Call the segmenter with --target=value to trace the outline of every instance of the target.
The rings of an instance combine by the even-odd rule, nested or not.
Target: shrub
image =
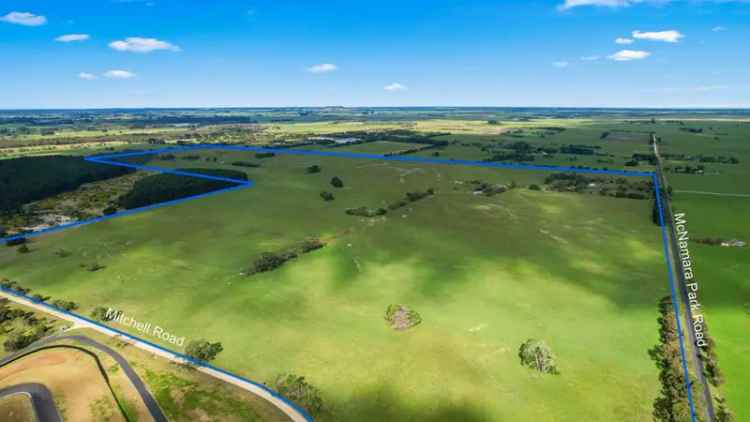
[[[529,339],[529,340],[522,344],[519,350],[519,356],[522,365],[527,366],[543,373],[558,374],[556,359],[548,345],[542,340]]]
[[[305,240],[300,246],[301,253],[308,253],[318,249],[320,249],[326,246],[326,243],[316,238],[311,238]]]
[[[324,191],[320,193],[321,198],[326,201],[331,201],[335,199],[333,194],[329,192],[325,191]]]
[[[244,161],[236,161],[231,163],[232,166],[242,167],[251,168],[256,168],[261,167],[260,164]]]
[[[405,330],[414,327],[422,322],[421,316],[415,311],[404,305],[396,305],[390,304],[386,310],[385,319],[391,327],[397,330]]]
[[[384,215],[387,213],[387,210],[383,208],[370,208],[362,206],[358,208],[352,208],[345,210],[346,214],[351,215],[366,217],[374,217]]]
[[[307,167],[306,172],[309,174],[320,173],[321,171],[321,167],[318,165],[314,165]]]
[[[9,335],[7,339],[4,343],[4,347],[5,351],[10,352],[22,350],[43,337],[47,331],[47,327],[41,324],[33,326],[33,327],[22,332],[18,331],[15,331]]]
[[[92,272],[96,272],[106,267],[103,266],[96,262],[88,264],[81,264],[81,267],[85,268],[87,271]]]
[[[324,410],[323,402],[319,390],[307,382],[304,377],[291,374],[284,374],[278,376],[273,384],[274,389],[280,394],[296,403],[305,409],[309,414],[316,415],[320,413]]]
[[[21,245],[26,243],[27,241],[26,237],[17,237],[19,238],[15,238],[7,240],[6,243],[7,246],[10,247]]]
[[[55,255],[61,258],[64,258],[70,256],[71,254],[70,252],[62,248],[55,251]]]
[[[102,214],[106,216],[107,215],[111,215],[117,212],[117,208],[114,206],[109,206],[104,209],[103,208]]]
[[[79,307],[77,303],[70,301],[63,300],[59,299],[52,301],[52,305],[64,310],[69,311],[75,310]]]
[[[259,258],[255,260],[252,267],[248,272],[250,274],[265,272],[273,270],[279,267],[289,260],[297,256],[295,252],[281,253],[263,252]]]
[[[338,188],[342,188],[344,185],[343,181],[337,176],[335,176],[331,179],[330,183],[333,187]]]
[[[31,252],[31,251],[27,244],[23,244],[17,249],[18,253],[25,254]]]
[[[33,301],[41,302],[45,302],[51,298],[48,296],[44,296],[38,293],[31,296]]]
[[[541,189],[539,185],[535,184],[531,184],[530,186],[529,184],[529,190],[540,191]]]
[[[91,313],[91,317],[96,320],[104,322],[111,321],[117,313],[108,313],[109,308],[101,307],[95,307]]]

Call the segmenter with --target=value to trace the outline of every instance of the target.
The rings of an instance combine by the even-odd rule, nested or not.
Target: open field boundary
[[[132,152],[87,156],[85,160],[94,163],[118,166],[147,171],[165,173],[228,182],[236,185],[214,191],[115,213],[90,219],[48,228],[37,232],[15,235],[0,239],[0,244],[21,238],[32,237],[168,206],[226,192],[253,187],[255,182],[248,180],[239,180],[161,167],[127,163],[115,160],[125,158],[157,154],[216,149],[230,151],[244,151],[249,152],[365,159],[413,163],[468,166],[538,171],[552,171],[591,174],[601,174],[626,177],[647,177],[651,179],[661,228],[664,256],[667,268],[671,296],[676,319],[685,384],[693,422],[697,421],[685,348],[685,338],[679,316],[681,315],[673,264],[669,247],[669,239],[662,200],[662,190],[657,173],[622,170],[610,170],[579,167],[446,159],[410,156],[386,156],[381,154],[260,147],[216,144],[172,147]],[[200,361],[90,319],[43,302],[15,290],[0,287],[2,292],[33,303],[57,314],[63,314],[65,319],[72,320],[93,328],[110,336],[117,335],[125,337],[143,349],[167,354],[175,359],[186,361],[214,376],[216,372],[263,390],[274,399],[270,401],[278,406],[279,401],[295,410],[304,420],[312,421],[312,417],[298,406],[264,385],[236,375],[205,362]]]

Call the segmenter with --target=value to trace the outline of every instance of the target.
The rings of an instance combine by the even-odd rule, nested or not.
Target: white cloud
[[[719,32],[726,31],[727,29],[726,27],[722,26],[716,26],[712,28],[713,33],[714,32]]]
[[[15,24],[27,26],[39,26],[44,25],[48,22],[45,16],[35,15],[31,13],[25,12],[18,12],[14,11],[9,13],[4,16],[0,17],[0,21]]]
[[[79,78],[85,80],[91,80],[96,79],[96,76],[93,74],[85,72],[82,72],[78,74],[78,76]]]
[[[335,64],[325,63],[323,64],[317,64],[312,66],[307,69],[309,73],[317,73],[315,74],[324,73],[329,73],[338,70],[338,68]]]
[[[607,57],[610,59],[617,61],[627,61],[644,59],[651,55],[651,52],[632,50],[622,50]]]
[[[619,37],[615,39],[615,43],[617,44],[624,45],[632,44],[634,41],[633,39],[621,37]]]
[[[702,86],[698,86],[694,87],[694,90],[700,92],[707,92],[721,90],[727,89],[730,87],[726,85],[700,85]]]
[[[553,62],[553,66],[559,68],[564,68],[569,66],[569,62],[565,61],[555,61],[557,62]]]
[[[408,87],[402,84],[394,82],[384,87],[384,90],[391,92],[404,91],[408,90]]]
[[[685,36],[678,31],[674,30],[670,30],[654,32],[642,32],[637,30],[632,32],[632,37],[637,39],[666,42],[675,43]]]
[[[614,8],[619,7],[624,7],[629,6],[633,4],[639,3],[643,0],[565,0],[564,3],[558,6],[558,10],[566,10],[571,9],[576,7],[587,6],[610,7]]]
[[[69,42],[83,41],[91,39],[89,38],[91,37],[87,34],[66,34],[55,38],[55,41],[60,42],[68,43]]]
[[[577,7],[586,6],[603,7],[618,8],[641,4],[664,5],[672,3],[715,3],[719,4],[724,3],[748,3],[748,0],[566,0],[561,4],[557,6],[558,10],[563,11]]]
[[[124,40],[120,40],[114,41],[109,44],[109,47],[117,51],[141,53],[147,53],[160,50],[166,50],[176,52],[182,51],[179,47],[168,42],[153,38],[129,37]]]
[[[125,70],[110,70],[106,72],[105,71],[104,76],[111,79],[130,79],[135,77],[136,75],[135,73]]]

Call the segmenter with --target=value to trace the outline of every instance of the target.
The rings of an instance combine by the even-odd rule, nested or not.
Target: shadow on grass
[[[478,407],[469,403],[459,404],[439,402],[428,405],[413,403],[406,403],[390,388],[383,386],[376,389],[365,392],[344,403],[333,403],[326,412],[316,417],[320,422],[357,420],[364,421],[413,422],[487,422],[494,420],[482,413]]]

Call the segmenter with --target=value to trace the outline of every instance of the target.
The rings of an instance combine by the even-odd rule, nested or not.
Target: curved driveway
[[[108,336],[118,338],[134,346],[153,354],[181,364],[188,362],[185,355],[165,349],[154,344],[73,313],[63,311],[45,303],[36,302],[24,295],[4,289],[0,289],[0,296],[21,304],[52,315],[60,319],[73,322],[77,328],[88,328]],[[196,370],[249,392],[266,401],[288,416],[292,422],[313,422],[312,417],[302,408],[264,385],[238,376],[207,364],[200,364],[195,366]]]
[[[37,349],[54,342],[65,340],[71,340],[80,343],[98,350],[107,354],[117,362],[122,368],[124,372],[137,391],[153,418],[157,422],[169,422],[160,407],[138,375],[127,361],[119,353],[107,346],[97,342],[87,337],[78,335],[72,335],[70,336],[49,337],[40,340],[32,345],[33,349]],[[33,353],[38,350],[23,351],[0,360],[0,367],[23,356]]]
[[[44,385],[36,383],[24,383],[0,389],[0,398],[17,394],[27,394],[31,399],[33,408],[37,422],[61,422],[61,419],[53,400],[51,393]]]

